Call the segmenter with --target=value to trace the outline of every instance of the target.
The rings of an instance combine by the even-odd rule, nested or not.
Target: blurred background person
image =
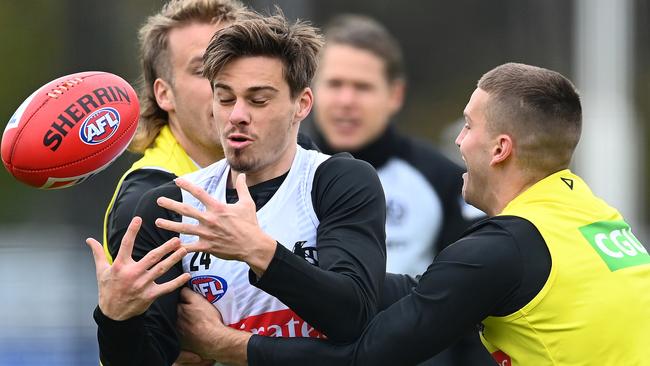
[[[351,152],[355,157],[371,163],[378,172],[386,197],[387,210],[386,227],[387,272],[415,275],[424,272],[436,254],[447,245],[454,242],[470,224],[483,215],[480,211],[466,204],[461,195],[463,169],[426,142],[414,139],[398,132],[393,119],[402,106],[405,93],[406,81],[402,52],[399,44],[383,25],[368,16],[345,14],[333,18],[324,29],[326,41],[314,82],[315,108],[313,124],[305,129],[324,153]],[[429,362],[433,365],[477,365],[494,363],[480,343],[478,332],[474,332],[450,349]]]
[[[399,132],[393,119],[402,106],[405,93],[406,81],[402,52],[398,43],[385,27],[370,17],[348,14],[335,17],[324,29],[326,43],[314,82],[315,98],[313,121],[305,130],[324,153],[350,152],[357,158],[371,163],[378,171],[387,199],[387,271],[415,275],[424,271],[436,253],[459,236],[481,213],[463,202],[461,195],[463,169],[426,142],[409,137]]]

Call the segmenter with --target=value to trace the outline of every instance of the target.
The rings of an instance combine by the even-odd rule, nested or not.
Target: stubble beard
[[[235,150],[226,158],[231,168],[232,169],[238,172],[247,173],[253,171],[259,164],[258,159],[251,158],[247,158],[244,151],[240,150]]]

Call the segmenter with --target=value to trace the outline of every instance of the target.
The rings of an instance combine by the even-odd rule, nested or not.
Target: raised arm
[[[95,309],[94,318],[98,325],[98,337],[100,349],[100,357],[104,366],[117,365],[169,365],[177,358],[180,346],[175,328],[179,287],[189,281],[189,276],[183,273],[178,262],[186,252],[174,234],[157,229],[153,224],[154,218],[161,216],[171,218],[170,214],[156,205],[155,200],[164,190],[157,189],[144,195],[134,212],[143,219],[135,219],[125,235],[119,251],[112,266],[108,266],[99,244],[91,238],[89,242],[94,254],[97,270],[99,293],[99,306]],[[175,191],[179,191],[174,185],[168,185],[166,191]],[[138,232],[141,221],[142,226]]]

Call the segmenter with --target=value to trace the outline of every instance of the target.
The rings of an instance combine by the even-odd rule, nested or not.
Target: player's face
[[[283,174],[290,168],[296,149],[297,134],[300,121],[309,113],[312,103],[312,94],[310,89],[306,88],[295,99],[291,97],[289,86],[283,76],[284,64],[276,58],[257,56],[237,58],[225,65],[212,82],[214,90],[213,103],[214,116],[221,134],[221,142],[227,159],[233,171],[247,173],[247,183],[251,185]]]
[[[404,85],[401,80],[390,82],[386,78],[384,61],[368,51],[341,44],[333,44],[324,48],[315,82],[315,120],[329,145],[337,151],[356,151],[377,139],[387,127],[390,119],[401,107]]]
[[[218,131],[212,113],[212,94],[209,81],[201,75],[202,63],[202,57],[212,36],[223,24],[219,25],[202,23],[192,23],[183,27],[172,29],[169,34],[168,44],[173,75],[171,83],[171,101],[174,108],[169,112],[170,124],[175,135],[194,159],[205,161],[196,161],[201,165],[207,165],[217,160],[222,156]]]
[[[463,186],[462,191],[463,197],[467,203],[471,204],[485,212],[488,212],[487,204],[489,200],[490,191],[488,175],[490,160],[490,147],[491,135],[487,129],[486,123],[485,106],[489,96],[485,91],[477,88],[473,93],[464,111],[465,123],[455,142],[459,146],[461,154],[466,165],[467,172],[463,174]]]

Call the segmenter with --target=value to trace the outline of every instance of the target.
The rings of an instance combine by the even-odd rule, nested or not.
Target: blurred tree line
[[[561,0],[502,0],[492,1],[470,0],[445,1],[333,0],[326,1],[310,0],[251,0],[244,3],[263,12],[277,3],[289,17],[309,20],[322,27],[331,16],[342,12],[363,13],[382,21],[402,44],[406,61],[409,87],[405,107],[396,120],[400,128],[438,143],[451,143],[439,141],[445,129],[462,115],[462,110],[480,75],[494,66],[509,61],[524,62],[554,69],[572,77],[574,1]],[[99,70],[116,73],[135,85],[139,76],[136,32],[146,17],[162,5],[161,0],[115,1],[84,0],[7,0],[0,2],[0,43],[3,47],[0,64],[0,129],[4,127],[19,104],[38,87],[59,76],[80,71]],[[90,235],[99,237],[105,207],[121,174],[137,157],[126,153],[105,171],[79,186],[57,191],[41,191],[16,183],[4,169],[0,172],[0,226],[29,222],[65,223],[77,225]],[[635,90],[638,120],[649,131],[650,109],[650,0],[634,0],[635,28]],[[646,161],[650,161],[650,149],[645,146]]]

